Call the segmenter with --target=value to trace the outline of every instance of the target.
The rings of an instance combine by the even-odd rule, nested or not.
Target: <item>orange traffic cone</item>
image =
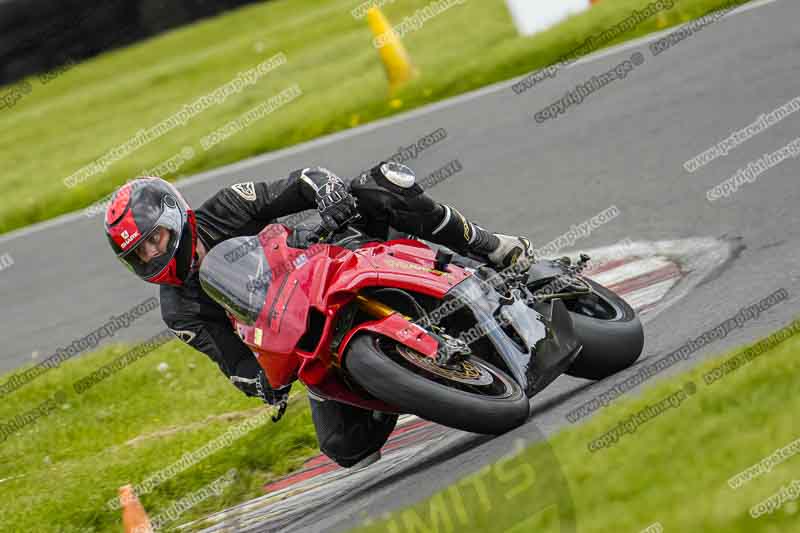
[[[141,503],[135,493],[131,485],[127,485],[119,488],[119,496],[122,509],[123,528],[125,533],[154,533],[148,517]]]

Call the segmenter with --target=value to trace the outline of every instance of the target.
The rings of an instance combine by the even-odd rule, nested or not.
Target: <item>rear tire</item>
[[[493,392],[493,396],[455,388],[459,386],[473,390],[479,389],[449,381],[453,386],[446,385],[448,380],[408,361],[399,355],[396,342],[373,334],[362,334],[355,337],[349,344],[344,360],[344,366],[351,376],[372,395],[407,412],[437,423],[465,431],[484,434],[500,434],[522,425],[527,419],[529,412],[528,399],[519,384],[502,371],[478,358],[471,358],[467,361],[481,373],[480,379],[493,380],[486,390]]]
[[[634,310],[620,297],[612,291],[593,281],[586,278],[581,279],[587,282],[612,313],[608,316],[593,317],[573,311],[573,305],[568,304],[576,333],[583,345],[582,352],[565,373],[571,376],[594,380],[603,379],[633,365],[642,353],[644,342],[644,335],[642,325]]]

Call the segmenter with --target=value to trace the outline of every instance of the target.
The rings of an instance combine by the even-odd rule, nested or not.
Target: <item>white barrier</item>
[[[577,13],[589,8],[591,4],[590,0],[505,0],[515,25],[519,33],[524,36],[530,35],[548,28],[572,14]]]

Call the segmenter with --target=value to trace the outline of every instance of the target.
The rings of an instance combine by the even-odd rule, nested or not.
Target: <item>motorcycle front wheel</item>
[[[571,376],[594,380],[603,379],[633,365],[642,353],[644,342],[644,335],[642,325],[634,310],[616,293],[587,278],[581,277],[582,281],[590,286],[592,293],[564,301],[570,313],[576,333],[583,346],[581,353],[565,373]]]
[[[440,424],[465,431],[483,434],[501,434],[521,425],[528,419],[530,403],[521,386],[503,371],[476,357],[470,357],[446,368],[425,356],[391,339],[369,333],[357,335],[350,343],[344,358],[344,367],[353,379],[370,394],[407,412]]]

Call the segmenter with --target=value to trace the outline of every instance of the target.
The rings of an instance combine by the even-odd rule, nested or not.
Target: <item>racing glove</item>
[[[287,399],[291,388],[291,384],[275,389],[271,387],[265,374],[263,369],[259,369],[255,378],[249,378],[237,376],[231,376],[230,379],[233,384],[248,396],[253,396],[261,398],[264,402],[270,405],[276,405]]]
[[[321,167],[303,169],[300,179],[308,185],[314,191],[316,203],[325,229],[331,232],[335,232],[342,228],[345,224],[357,214],[356,207],[356,200],[350,193],[345,183],[338,177],[330,171]]]

